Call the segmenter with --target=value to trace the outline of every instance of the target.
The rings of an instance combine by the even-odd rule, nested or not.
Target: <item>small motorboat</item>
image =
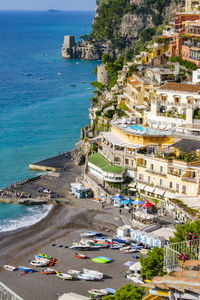
[[[81,83],[86,83],[88,81],[81,81]]]
[[[62,73],[60,72],[58,72],[57,75],[62,75]]]
[[[9,265],[4,265],[4,269],[8,271],[13,271],[17,270],[17,268],[13,266]]]
[[[114,242],[126,244],[130,242],[124,239],[117,238],[113,238],[112,241]]]
[[[51,259],[51,256],[47,256],[49,255],[39,253],[38,255],[44,258]]]
[[[75,253],[74,256],[75,257],[83,259],[87,258],[87,256],[83,254],[79,253]]]
[[[119,249],[123,247],[121,244],[114,244],[110,246],[110,249],[115,250]]]
[[[100,280],[103,279],[103,273],[93,270],[89,270],[84,268],[84,270],[83,268],[84,274],[94,277],[94,279]]]
[[[123,254],[130,253],[134,253],[139,251],[135,249],[127,249],[122,252]],[[121,249],[120,248],[120,250],[121,250]]]
[[[51,274],[55,274],[57,271],[53,269],[47,268],[48,269],[43,269],[45,270],[40,271],[40,273],[48,275]]]
[[[31,259],[30,264],[36,267],[43,267],[48,265],[48,263],[43,261],[36,260],[32,260]]]
[[[88,90],[92,90],[92,88],[90,87],[88,88],[86,89]]]
[[[77,277],[78,278],[81,280],[89,281],[93,281],[96,279],[94,277],[88,274],[84,274],[80,273],[82,274],[78,274]]]
[[[50,262],[49,263],[50,268],[52,266],[56,263],[56,259],[55,258],[51,258]]]
[[[94,262],[103,264],[111,262],[113,260],[111,258],[103,257],[96,257],[92,259],[90,259]]]
[[[75,87],[77,85],[73,84],[70,84],[69,87]]]
[[[122,251],[123,251],[131,249],[131,246],[125,246],[127,247],[123,247],[119,250]]]
[[[73,275],[77,275],[81,273],[80,271],[76,270],[70,270],[69,269],[68,274]]]
[[[73,244],[70,248],[72,249],[79,250],[84,250],[82,251],[87,250],[91,247],[90,246],[89,244],[84,245],[82,244],[76,244],[76,242],[74,246]]]
[[[25,272],[33,272],[33,269],[28,267],[20,266],[18,266],[18,269]]]
[[[66,280],[71,280],[74,278],[70,275],[65,273],[57,273],[56,276],[61,279]]]
[[[96,298],[99,297],[100,297],[108,295],[108,292],[106,290],[102,289],[99,290],[95,289],[91,289],[93,290],[89,290],[88,293]]]
[[[137,259],[141,258],[137,255],[133,254],[132,257],[136,259]]]

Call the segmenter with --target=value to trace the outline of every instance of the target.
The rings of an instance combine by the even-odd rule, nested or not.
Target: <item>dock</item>
[[[59,155],[48,158],[35,163],[29,164],[29,169],[33,170],[44,171],[50,171],[54,172],[63,170],[67,165],[69,160],[71,157],[71,153],[69,152],[67,153],[59,154]]]

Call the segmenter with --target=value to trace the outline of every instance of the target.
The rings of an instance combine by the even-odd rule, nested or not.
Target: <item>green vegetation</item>
[[[171,203],[172,202],[181,208],[185,210],[188,214],[192,216],[196,216],[198,212],[198,210],[194,209],[193,209],[189,207],[182,201],[178,199],[171,199]]]
[[[162,248],[155,247],[152,251],[148,251],[147,257],[145,257],[141,256],[139,260],[142,266],[141,273],[142,278],[145,279],[151,280],[154,276],[163,276],[165,273],[163,268],[164,264],[164,251]]]
[[[182,66],[183,66],[189,70],[196,70],[197,68],[196,64],[192,62],[185,60],[184,60],[179,56],[175,56],[171,58],[172,63],[173,62],[177,62]]]
[[[119,31],[120,25],[122,21],[123,16],[127,14],[131,14],[148,16],[152,16],[152,21],[155,26],[161,25],[163,21],[164,9],[170,5],[171,0],[144,0],[144,4],[139,6],[135,4],[130,4],[130,0],[109,0],[105,1],[99,1],[100,5],[101,4],[98,10],[98,14],[96,17],[92,26],[92,31],[90,35],[91,43],[96,44],[103,40],[110,40],[115,50],[116,49],[123,50],[126,45],[130,46],[126,40],[126,37],[121,36]],[[152,31],[156,32],[155,29],[150,28],[143,33],[148,35],[148,39],[150,38]]]
[[[118,73],[121,69],[122,71],[123,65],[123,59],[120,55],[115,61],[107,63],[106,66],[107,72],[108,70],[109,78],[109,88],[111,88],[116,84],[117,84]]]
[[[112,119],[115,113],[115,110],[111,109],[110,109],[103,115],[106,117],[110,119]]]
[[[106,296],[101,299],[103,300],[141,300],[143,297],[145,293],[145,289],[146,288],[131,284],[126,284],[126,285],[121,287],[116,291],[114,296]]]
[[[91,84],[92,86],[98,89],[103,90],[107,87],[101,83],[96,81],[92,81]]]
[[[88,161],[92,163],[98,167],[102,170],[106,172],[108,172],[120,174],[124,171],[124,168],[119,166],[113,165],[112,165],[102,156],[98,153],[96,153],[88,157]]]
[[[193,118],[196,119],[200,119],[200,109],[195,109],[197,110],[194,110]]]
[[[177,225],[176,227],[176,231],[174,233],[174,237],[172,237],[170,238],[170,242],[175,243],[187,240],[185,238],[187,234],[187,233],[191,233],[195,235],[196,237],[196,238],[200,236],[200,220],[195,220],[192,222],[187,222],[183,225]]]
[[[142,31],[141,32],[139,36],[141,41],[141,42],[145,43],[146,41],[150,41],[152,38],[156,33],[156,29],[153,27],[148,27],[146,28]]]

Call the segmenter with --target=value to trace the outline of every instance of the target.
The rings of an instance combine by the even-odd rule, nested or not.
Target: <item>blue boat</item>
[[[110,249],[115,250],[119,249],[123,247],[123,245],[119,244],[115,244],[117,245],[112,245],[111,244]]]
[[[18,266],[18,269],[25,272],[33,272],[33,269],[28,267],[20,266]]]
[[[137,259],[141,258],[137,255],[133,254],[132,257]]]
[[[111,288],[104,288],[104,290],[108,292],[108,294],[114,295],[116,291],[117,290],[115,290]]]
[[[124,244],[128,244],[131,242],[128,242],[125,240],[118,238],[113,238],[112,241],[115,242]]]

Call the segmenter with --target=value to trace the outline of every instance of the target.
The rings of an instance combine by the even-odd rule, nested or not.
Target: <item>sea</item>
[[[95,61],[73,60],[63,60],[61,56],[61,49],[65,35],[74,35],[78,42],[81,35],[89,34],[94,16],[94,12],[55,12],[44,11],[40,12],[20,11],[0,11],[0,171],[0,189],[30,177],[38,176],[38,172],[29,170],[28,165],[51,156],[73,149],[80,136],[80,129],[89,122],[89,116],[88,109],[90,105],[90,99],[93,95],[90,82],[97,79],[93,71],[99,62]],[[28,206],[0,203],[0,232],[13,230],[32,225],[46,216],[52,205]]]

